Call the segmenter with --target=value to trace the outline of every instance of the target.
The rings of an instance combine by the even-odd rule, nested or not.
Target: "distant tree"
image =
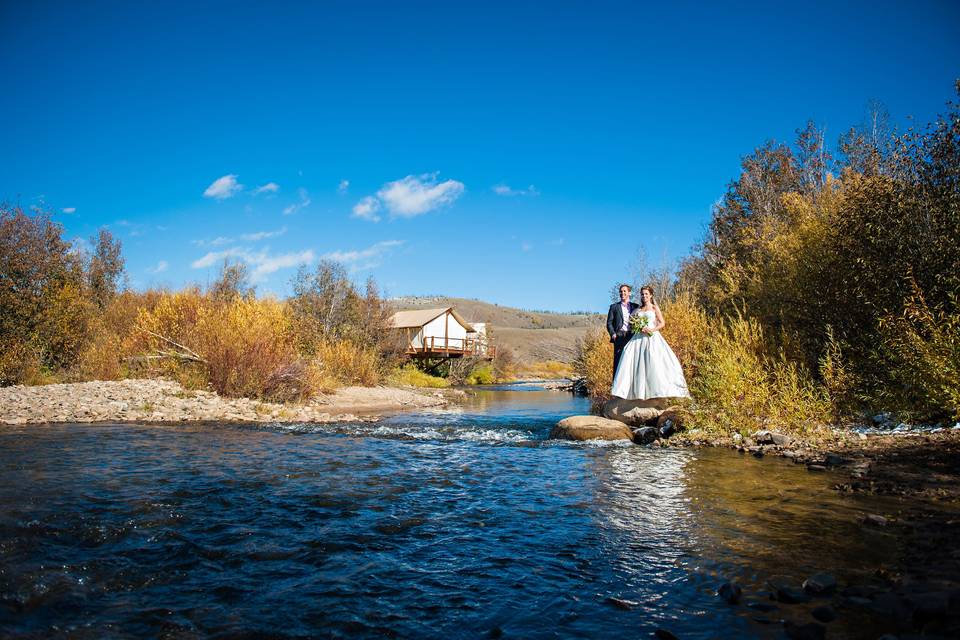
[[[825,147],[824,132],[818,128],[812,119],[808,121],[805,127],[797,130],[796,149],[797,166],[799,174],[799,185],[804,193],[812,193],[822,189],[831,166],[832,156]]]
[[[90,292],[90,299],[101,309],[105,308],[117,293],[123,276],[125,263],[121,251],[121,243],[119,239],[115,239],[107,229],[101,229],[96,239],[91,238],[91,244],[95,246],[87,265],[87,282]]]
[[[238,297],[251,297],[255,295],[255,288],[249,284],[249,271],[247,265],[241,262],[232,262],[225,259],[221,266],[220,274],[209,289],[209,294],[215,301],[228,302]]]

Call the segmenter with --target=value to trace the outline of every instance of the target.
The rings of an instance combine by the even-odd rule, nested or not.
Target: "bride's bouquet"
[[[647,315],[634,310],[629,317],[629,325],[633,334],[641,333],[643,329],[649,325],[649,320]]]

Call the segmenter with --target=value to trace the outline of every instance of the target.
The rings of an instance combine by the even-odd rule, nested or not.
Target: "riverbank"
[[[443,406],[458,392],[446,390],[421,391],[394,387],[345,387],[331,394],[318,394],[306,403],[279,404],[244,398],[224,398],[213,392],[188,390],[173,381],[158,379],[128,379],[119,381],[103,381],[35,386],[15,386],[0,388],[0,423],[9,425],[55,423],[122,422],[160,423],[179,422],[242,422],[275,423],[308,422],[317,423],[371,420],[384,413]]]

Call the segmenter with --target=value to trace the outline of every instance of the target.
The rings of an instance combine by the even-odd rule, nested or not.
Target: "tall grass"
[[[409,386],[429,388],[444,388],[449,387],[451,383],[447,379],[437,376],[431,375],[419,369],[412,363],[403,366],[390,373],[388,379],[391,384],[402,386]]]

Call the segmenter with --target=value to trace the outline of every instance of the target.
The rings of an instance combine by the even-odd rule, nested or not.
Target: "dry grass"
[[[519,365],[515,368],[514,373],[517,377],[531,378],[554,379],[569,378],[574,375],[574,366],[570,363],[553,360],[534,362],[527,364]]]
[[[329,387],[331,381],[334,386],[347,385],[355,385],[372,386],[378,384],[381,380],[381,360],[379,352],[375,348],[359,346],[348,340],[324,340],[319,341],[315,348],[315,360]]]
[[[604,328],[599,326],[588,330],[577,343],[577,352],[573,366],[575,374],[581,377],[585,380],[588,393],[592,398],[599,399],[607,398],[612,384],[613,368],[612,364],[613,352],[613,347]]]
[[[412,364],[408,364],[395,370],[389,375],[388,380],[392,385],[431,388],[445,388],[450,386],[450,382],[447,379],[430,375],[422,371]]]

